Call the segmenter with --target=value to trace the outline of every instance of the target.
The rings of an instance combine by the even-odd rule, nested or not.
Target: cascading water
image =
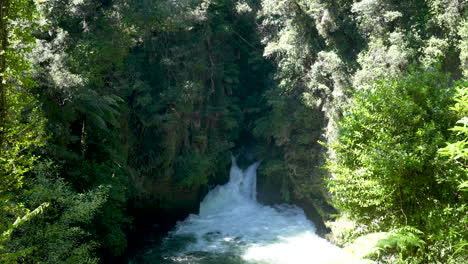
[[[235,158],[233,158],[229,182],[210,191],[201,203],[199,215],[190,215],[185,221],[178,223],[176,227],[163,241],[160,246],[135,259],[132,263],[144,263],[171,264],[175,263],[192,264],[245,264],[250,263],[273,264],[297,264],[356,263],[344,251],[316,235],[314,225],[305,216],[303,211],[295,206],[283,205],[272,207],[259,204],[256,200],[256,170],[261,162],[256,162],[243,171],[237,166]]]

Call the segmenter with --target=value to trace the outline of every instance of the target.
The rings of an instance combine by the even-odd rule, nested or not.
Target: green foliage
[[[316,142],[334,137],[341,109],[351,91],[350,73],[353,65],[348,62],[356,56],[356,50],[360,49],[362,39],[356,32],[356,24],[350,19],[339,19],[350,15],[351,1],[286,1],[264,0],[259,15],[261,24],[260,28],[265,46],[264,56],[272,59],[276,64],[275,75],[276,81],[264,96],[271,110],[259,118],[253,131],[255,136],[267,145],[261,150],[264,161],[260,170],[260,177],[265,177],[268,181],[280,183],[282,196],[291,200],[303,199],[311,202],[317,211],[323,212],[322,217],[326,219],[327,205],[327,197],[323,182],[326,172],[319,167],[324,163],[323,155],[326,149]]]
[[[229,150],[233,148],[242,130],[251,129],[253,116],[257,114],[260,98],[254,98],[264,89],[265,63],[261,57],[259,40],[255,33],[255,17],[249,9],[251,5],[246,3],[240,12],[236,1],[207,1],[171,2],[156,4],[160,17],[151,17],[150,28],[141,24],[139,20],[129,22],[143,32],[144,42],[138,43],[127,59],[129,63],[125,73],[131,88],[127,98],[130,109],[130,124],[135,141],[129,160],[130,165],[139,170],[139,180],[153,182],[140,191],[147,193],[151,187],[172,180],[175,184],[194,192],[211,181],[218,182],[226,179],[226,168],[229,162]],[[136,12],[146,13],[146,7],[135,5]],[[263,77],[257,79],[253,72]],[[159,199],[168,199],[154,194]]]
[[[461,193],[460,198],[460,202],[448,205],[440,213],[440,218],[435,220],[451,227],[447,236],[437,237],[442,241],[447,241],[451,244],[448,263],[457,263],[466,261],[468,253],[467,247],[468,243],[468,238],[464,229],[468,224],[466,201],[466,193],[468,190],[468,126],[467,122],[468,110],[468,86],[466,80],[457,83],[456,88],[457,90],[454,98],[455,104],[450,108],[460,120],[457,121],[455,127],[450,129],[453,133],[452,143],[448,143],[444,148],[439,149],[439,154],[444,157],[448,158],[449,164],[453,165],[452,173],[447,173],[446,177],[439,180],[447,182],[457,188]],[[440,250],[441,246],[434,246],[431,250]]]
[[[460,245],[466,241],[463,231],[466,221],[464,201],[458,182],[452,180],[467,176],[454,165],[443,162],[439,157],[438,151],[451,136],[448,130],[456,118],[449,109],[453,101],[453,86],[447,77],[433,69],[423,70],[414,69],[405,76],[397,79],[389,78],[376,82],[367,90],[357,91],[342,120],[339,140],[330,146],[336,154],[336,159],[328,161],[328,167],[332,174],[329,184],[329,188],[333,195],[334,203],[342,212],[350,215],[356,222],[366,224],[367,232],[386,230],[397,232],[400,227],[412,226],[421,230],[420,237],[427,244],[418,250],[418,255],[408,254],[400,243],[414,241],[404,235],[389,237],[381,243],[398,249],[399,258],[410,263],[420,263],[423,259],[432,262],[447,260],[456,249],[455,245]],[[449,235],[439,230],[450,230]]]
[[[410,223],[405,214],[413,215],[427,202],[420,199],[419,193],[437,187],[438,172],[441,168],[436,159],[437,149],[448,136],[446,131],[453,118],[447,110],[451,102],[450,84],[444,76],[436,73],[417,72],[400,79],[392,79],[378,82],[368,91],[356,93],[353,102],[346,112],[342,122],[342,130],[339,141],[333,147],[337,154],[338,160],[329,167],[333,175],[330,187],[338,206],[346,211],[350,211],[362,221],[370,224],[375,218],[382,222]]]
[[[189,154],[179,156],[176,160],[174,177],[175,181],[180,183],[186,186],[202,186],[208,184],[208,176],[211,169],[210,167],[212,163],[208,158],[197,153],[187,153]]]
[[[11,243],[11,234],[23,224],[29,221],[34,217],[44,212],[42,211],[49,206],[49,203],[43,203],[37,208],[30,212],[26,212],[24,216],[18,217],[14,223],[10,226],[9,226],[7,230],[2,233],[0,237],[0,260],[3,263],[16,263],[17,258],[23,257],[31,253],[33,248],[29,248],[18,250],[15,252],[11,252],[8,248],[8,244]]]
[[[326,150],[330,159],[334,159],[334,149],[327,150],[316,144],[317,140],[328,142],[336,140],[343,108],[353,96],[354,91],[363,89],[365,94],[375,81],[387,77],[399,78],[416,62],[427,68],[433,68],[442,63],[443,71],[450,72],[458,78],[465,66],[465,29],[463,17],[466,12],[465,4],[454,1],[385,1],[379,0],[349,1],[345,0],[325,1],[319,0],[297,1],[263,0],[259,14],[260,30],[265,45],[264,55],[275,62],[275,86],[264,95],[271,109],[270,113],[258,119],[254,132],[257,137],[268,145],[263,150],[265,160],[261,174],[276,181],[287,183],[282,185],[295,189],[284,192],[312,200],[316,197],[323,201],[328,200],[328,195],[319,187],[327,176],[327,172],[318,168],[323,165],[323,155]],[[433,155],[440,142],[433,146],[427,145],[429,155]],[[429,124],[420,130],[440,130],[444,126],[430,128]],[[378,192],[379,187],[368,182],[368,188]],[[284,168],[280,171],[266,168],[274,166]],[[366,177],[363,170],[361,177]]]
[[[463,226],[457,227],[455,218],[463,219],[462,194],[458,185],[464,181],[466,172],[453,162],[449,164],[436,153],[448,139],[455,143],[450,148],[464,148],[463,137],[454,140],[447,129],[454,124],[455,115],[447,109],[451,104],[451,82],[442,75],[429,73],[441,65],[442,72],[450,72],[456,80],[466,69],[466,3],[454,1],[385,1],[377,0],[355,1],[286,1],[264,0],[260,14],[261,30],[266,45],[264,55],[275,60],[277,86],[265,94],[272,112],[258,120],[254,133],[268,144],[261,174],[277,182],[282,182],[284,196],[315,197],[326,201],[329,196],[319,187],[322,179],[327,177],[324,171],[317,169],[322,163],[321,156],[326,151],[313,144],[304,145],[305,140],[334,142],[338,136],[346,143],[328,149],[327,156],[333,166],[332,190],[335,202],[344,213],[349,212],[358,219],[358,231],[351,237],[373,230],[385,230],[410,224],[424,231],[423,239],[434,239],[423,248],[432,250],[425,255],[447,260],[447,256],[436,251],[453,252],[454,248],[448,245],[462,241]],[[427,69],[415,77],[404,77],[414,62]],[[436,227],[450,229],[453,236],[443,238]],[[343,135],[338,134],[340,117],[344,111],[345,125]],[[349,100],[354,107],[344,110]],[[368,225],[366,231],[362,231],[362,224]],[[436,243],[435,236],[442,242]],[[449,146],[443,150],[447,154]]]
[[[31,170],[33,165],[38,158],[33,151],[44,143],[44,137],[43,130],[44,120],[37,106],[36,98],[27,92],[21,91],[23,87],[16,87],[17,91],[8,91],[7,95],[8,109],[8,115],[3,124],[1,153],[0,160],[0,179],[2,186],[1,200],[4,201],[14,198],[18,191],[23,188],[24,180],[24,176]],[[2,220],[6,218],[2,217]]]
[[[130,1],[56,0],[43,2],[38,6],[45,19],[41,21],[48,29],[37,32],[38,43],[31,53],[31,62],[34,67],[33,75],[39,86],[35,88],[47,121],[44,128],[50,136],[43,154],[59,165],[60,176],[79,194],[102,185],[109,186],[108,199],[96,212],[95,225],[86,229],[99,243],[98,251],[105,257],[119,256],[124,252],[127,244],[125,231],[130,229],[131,221],[126,212],[126,206],[140,207],[154,201],[150,206],[176,210],[178,196],[199,199],[202,188],[210,183],[226,180],[229,154],[244,127],[252,126],[253,120],[260,110],[260,94],[264,88],[268,65],[261,56],[261,45],[255,30],[255,5],[249,2],[239,6],[237,1]]]
[[[8,195],[22,188],[24,174],[28,172],[37,158],[32,152],[33,148],[41,145],[45,139],[42,133],[43,119],[37,105],[37,98],[29,92],[33,84],[30,74],[30,68],[24,57],[28,49],[17,47],[22,45],[27,46],[31,45],[32,40],[30,34],[31,28],[29,23],[22,31],[16,23],[25,23],[36,18],[33,1],[11,1],[2,3],[2,23],[7,29],[1,35],[6,34],[2,48],[8,48],[2,51],[2,60],[6,67],[1,69],[1,89],[2,99],[1,112],[6,114],[0,121],[0,149],[1,153],[0,160],[0,180],[3,184],[1,196],[6,195],[4,199],[8,199]]]
[[[106,191],[102,188],[83,194],[77,194],[61,179],[55,178],[52,164],[43,161],[39,154],[44,154],[44,146],[47,138],[45,134],[46,121],[38,99],[34,94],[35,83],[32,77],[31,64],[27,59],[31,54],[35,40],[32,34],[33,30],[41,30],[38,23],[42,19],[34,1],[2,1],[2,8],[10,13],[2,18],[2,23],[7,23],[7,35],[2,44],[9,43],[4,57],[7,67],[2,70],[2,90],[5,96],[5,110],[7,114],[0,125],[1,133],[0,179],[2,183],[0,191],[0,262],[5,263],[97,263],[94,253],[97,244],[90,240],[84,226],[90,224],[99,209],[106,199]],[[11,6],[5,7],[5,3]]]
[[[344,249],[349,252],[350,252],[355,256],[359,258],[378,259],[383,257],[384,259],[393,263],[408,263],[403,261],[410,256],[414,256],[414,252],[423,247],[425,243],[421,238],[423,233],[417,229],[409,226],[406,226],[402,228],[395,229],[389,232],[384,232],[372,233],[361,236],[356,239]]]
[[[464,77],[468,77],[468,25],[468,19],[467,21],[466,19],[461,22],[459,26],[459,30],[458,35],[459,33],[460,39],[458,44],[458,48],[460,49],[460,56],[461,68],[463,69],[463,73]]]
[[[415,249],[421,248],[425,243],[419,236],[423,233],[415,228],[405,227],[404,228],[396,229],[389,232],[385,238],[379,240],[376,245],[376,251],[370,254],[377,254],[381,255],[384,251],[386,255],[391,253],[398,252],[400,259],[404,259],[414,254]]]
[[[126,164],[129,147],[122,144],[127,138],[126,134],[121,133],[122,124],[126,121],[121,115],[128,112],[123,89],[124,83],[117,83],[117,74],[122,74],[124,61],[132,44],[131,32],[121,20],[119,16],[124,3],[120,1],[110,4],[98,1],[44,1],[38,6],[43,17],[42,22],[47,30],[37,32],[38,44],[32,51],[31,62],[34,67],[33,75],[38,84],[35,90],[40,96],[41,107],[47,120],[46,131],[50,136],[43,151],[46,156],[58,164],[61,177],[78,193],[85,193],[89,190],[94,190],[102,186],[108,186],[107,198],[104,205],[97,208],[94,212],[94,225],[86,226],[83,230],[91,234],[97,242],[82,252],[95,252],[99,250],[101,255],[121,255],[127,246],[124,230],[129,224],[130,219],[125,212],[125,206],[128,198],[129,174]]]
[[[102,249],[107,250],[111,249],[111,254],[120,255],[124,252],[127,246],[126,236],[124,231],[130,224],[132,219],[126,214],[125,207],[128,198],[129,186],[130,181],[124,168],[115,168],[119,166],[110,164],[110,161],[99,163],[91,161],[84,161],[81,169],[76,172],[81,175],[81,180],[88,183],[83,186],[93,186],[93,189],[101,189],[103,185],[107,188],[106,199],[95,215],[93,225],[87,226],[87,231],[91,233],[93,237],[99,244]],[[108,170],[112,167],[112,171]]]
[[[324,182],[329,173],[322,168],[327,153],[333,178],[329,184],[336,204],[344,213],[350,212],[360,229],[344,240],[369,232],[387,231],[378,252],[409,259],[415,251],[418,258],[425,254],[426,262],[461,261],[466,251],[466,208],[467,142],[466,83],[460,82],[455,106],[449,111],[452,101],[451,81],[436,69],[451,73],[454,79],[466,74],[467,42],[466,2],[462,1],[304,0],[192,0],[184,1],[8,0],[7,14],[0,22],[2,48],[0,80],[0,131],[0,235],[0,255],[12,262],[97,262],[97,255],[108,257],[122,255],[127,245],[125,234],[131,224],[125,208],[144,206],[153,201],[152,207],[179,207],[175,201],[197,200],[205,186],[225,180],[230,152],[234,147],[258,148],[263,161],[259,173],[278,188],[286,200],[306,200],[325,218],[332,212]],[[327,149],[316,141],[331,142],[338,140],[339,144]],[[425,69],[408,71],[413,63],[419,63]],[[42,165],[45,158],[53,160],[57,167]],[[424,233],[400,230],[411,225]],[[340,119],[344,111],[342,133],[338,133]],[[57,188],[57,193],[47,192],[47,188]],[[41,227],[51,234],[41,234]]]
[[[25,58],[34,40],[31,35],[32,28],[36,25],[33,21],[38,18],[34,1],[16,1],[2,1],[0,5],[1,12],[0,23],[1,48],[0,65],[0,178],[1,185],[0,190],[0,260],[4,262],[13,263],[17,257],[29,254],[29,250],[23,250],[15,252],[8,251],[8,246],[11,241],[12,232],[24,225],[40,213],[49,204],[45,203],[38,205],[31,212],[19,200],[24,193],[28,183],[27,177],[38,159],[36,151],[44,142],[44,135],[43,131],[44,119],[37,105],[37,99],[30,91],[33,84],[30,74],[30,67]]]
[[[75,192],[61,179],[50,175],[50,171],[54,171],[49,164],[44,164],[38,167],[36,180],[31,184],[31,188],[23,198],[28,207],[37,207],[42,209],[42,213],[29,220],[28,224],[21,225],[13,233],[8,249],[14,252],[30,249],[30,252],[24,256],[19,257],[18,261],[22,263],[97,263],[97,259],[93,257],[97,244],[91,238],[85,227],[91,225],[96,214],[100,208],[105,202],[108,188],[103,187],[81,194]]]
[[[460,82],[457,86],[457,91],[454,99],[456,103],[450,109],[456,114],[459,119],[456,123],[455,127],[450,129],[453,133],[458,141],[452,143],[448,143],[447,146],[439,150],[440,155],[448,157],[451,160],[457,163],[466,172],[468,172],[468,84],[465,80],[465,82]],[[460,188],[466,188],[466,181],[460,183]],[[465,180],[467,179],[460,178],[460,180]]]

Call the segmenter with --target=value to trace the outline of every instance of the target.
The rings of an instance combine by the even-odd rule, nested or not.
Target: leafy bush
[[[90,236],[89,227],[95,216],[107,199],[107,188],[102,186],[94,190],[79,194],[73,191],[69,185],[62,179],[56,177],[50,173],[55,170],[50,163],[41,163],[35,169],[36,179],[30,183],[30,188],[21,199],[26,208],[39,208],[19,219],[15,222],[23,222],[27,220],[27,223],[16,226],[10,236],[6,249],[5,259],[1,254],[0,259],[11,263],[98,263],[94,253],[98,245]]]
[[[361,258],[370,258],[377,259],[381,256],[385,256],[385,258],[402,259],[412,254],[416,250],[422,247],[425,243],[421,238],[422,232],[412,227],[407,226],[405,227],[396,229],[389,232],[380,232],[367,234],[358,238],[350,245],[345,248],[346,251],[350,252],[355,256]]]
[[[414,69],[406,75],[398,78],[385,78],[376,82],[368,89],[359,90],[345,113],[341,123],[341,130],[338,141],[330,145],[336,154],[336,159],[328,161],[328,167],[333,175],[328,186],[334,197],[334,204],[353,220],[366,225],[367,232],[383,231],[394,232],[400,228],[410,226],[422,231],[421,236],[426,245],[418,250],[417,256],[409,254],[397,243],[391,247],[398,249],[400,258],[411,263],[418,263],[423,260],[434,263],[447,261],[457,249],[454,245],[466,241],[463,230],[466,226],[466,209],[463,203],[465,199],[460,188],[460,178],[466,178],[466,173],[462,174],[456,162],[447,162],[439,156],[439,150],[452,136],[449,129],[456,121],[456,115],[449,109],[453,102],[454,87],[449,78],[435,69],[422,70]],[[398,235],[384,241],[402,240]]]
[[[450,109],[456,114],[459,119],[454,127],[449,130],[453,131],[455,141],[440,149],[439,152],[441,156],[447,157],[461,169],[460,173],[456,175],[457,177],[453,180],[455,184],[459,184],[459,188],[464,192],[468,191],[468,152],[468,81],[458,83],[455,99],[456,103]]]

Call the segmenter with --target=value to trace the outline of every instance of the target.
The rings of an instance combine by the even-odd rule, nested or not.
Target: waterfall
[[[218,264],[239,263],[287,264],[356,263],[341,249],[316,235],[314,225],[305,216],[303,210],[298,207],[284,204],[272,207],[259,204],[256,200],[256,171],[261,162],[250,165],[246,170],[241,170],[233,157],[229,182],[210,191],[200,204],[200,211],[198,215],[191,215],[185,220],[178,223],[176,227],[165,239],[160,249],[156,250],[165,262],[151,260],[152,255],[148,254],[144,263],[180,263],[191,264],[214,263]]]

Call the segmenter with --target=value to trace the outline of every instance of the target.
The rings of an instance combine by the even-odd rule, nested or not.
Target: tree
[[[43,118],[37,106],[37,100],[30,90],[33,84],[29,72],[30,68],[24,57],[33,41],[30,34],[37,14],[34,1],[1,0],[0,5],[0,48],[0,162],[0,204],[0,257],[7,260],[25,252],[10,255],[5,252],[5,244],[9,241],[12,231],[40,212],[47,204],[37,205],[37,209],[30,212],[20,203],[19,198],[25,192],[26,176],[32,169],[37,157],[34,151],[44,143],[43,128]]]
[[[389,231],[407,226],[421,230],[425,246],[420,252],[419,260],[446,262],[456,249],[451,245],[463,242],[463,229],[466,222],[463,194],[458,182],[454,184],[449,179],[460,177],[459,170],[452,164],[448,164],[439,158],[438,151],[451,136],[448,129],[455,123],[455,115],[448,109],[453,102],[454,87],[448,76],[431,67],[425,70],[413,69],[404,76],[397,78],[385,78],[376,82],[367,90],[357,92],[351,104],[345,111],[338,140],[331,145],[336,154],[336,159],[328,161],[328,167],[332,174],[329,184],[329,188],[333,196],[334,204],[342,214],[348,215],[354,220],[366,226],[366,232]],[[439,230],[451,230],[451,235],[445,235]],[[417,261],[416,255],[410,255],[411,259]],[[460,219],[464,219],[460,228]]]
[[[35,166],[34,173],[35,178],[29,185],[28,189],[21,198],[27,208],[40,208],[41,212],[30,218],[27,224],[20,225],[12,232],[10,240],[6,248],[16,256],[16,261],[20,263],[84,263],[89,264],[98,262],[99,258],[96,253],[99,244],[91,232],[94,219],[107,200],[109,188],[102,186],[84,193],[77,193],[61,178],[57,177],[57,167],[50,162],[42,162]],[[27,253],[18,255],[18,252],[25,252]]]
[[[106,188],[98,188],[85,194],[78,194],[54,174],[54,165],[40,156],[44,151],[44,145],[46,141],[44,112],[35,93],[35,83],[32,79],[32,65],[28,59],[37,40],[32,35],[42,28],[38,22],[41,18],[36,1],[24,1],[11,0],[0,2],[1,12],[0,18],[1,44],[0,73],[1,89],[0,150],[0,206],[0,263],[60,263],[95,263],[94,250],[96,242],[90,242],[85,231],[79,227],[90,222],[99,208],[106,200]]]

